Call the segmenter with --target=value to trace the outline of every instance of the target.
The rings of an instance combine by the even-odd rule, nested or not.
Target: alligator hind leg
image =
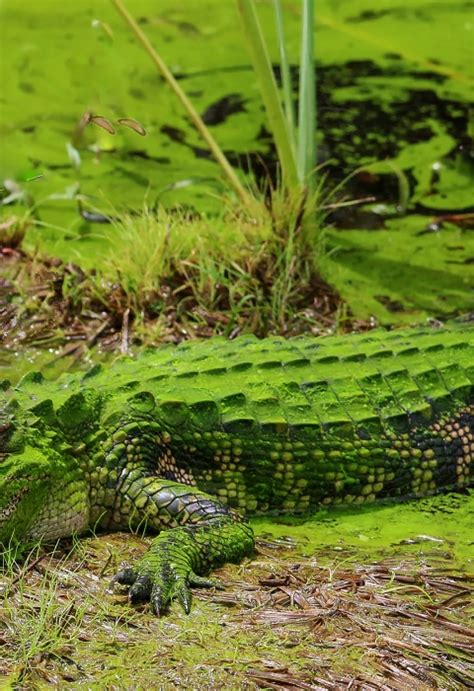
[[[191,484],[192,478],[183,478],[173,460],[167,433],[162,431],[153,414],[154,403],[152,397],[145,393],[134,397],[127,408],[115,421],[103,446],[104,461],[109,482],[105,488],[100,484],[98,499],[94,509],[101,527],[108,529],[145,529],[160,534],[153,540],[148,552],[133,568],[120,572],[113,581],[130,585],[129,596],[132,602],[149,598],[155,613],[160,614],[174,597],[178,597],[186,612],[191,606],[190,586],[209,585],[209,581],[201,578],[213,568],[227,562],[237,562],[254,551],[253,531],[244,519],[216,498],[206,494]],[[163,462],[167,473],[171,473],[178,482],[161,477]]]
[[[129,598],[132,603],[149,599],[153,610],[159,616],[173,598],[178,598],[186,613],[190,612],[191,601],[190,588],[194,586],[209,587],[217,584],[202,577],[212,569],[226,562],[239,562],[243,557],[252,553],[254,548],[253,531],[244,519],[214,498],[192,487],[150,476],[141,476],[123,485],[117,500],[129,516],[130,524],[136,527],[142,526],[161,533],[153,541],[148,551],[135,567],[123,570],[114,577],[113,582],[130,585]],[[163,528],[171,528],[162,532]]]

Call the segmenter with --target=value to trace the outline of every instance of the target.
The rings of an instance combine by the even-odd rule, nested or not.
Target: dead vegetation
[[[345,331],[353,326],[364,328],[364,324],[354,324],[334,292],[320,279],[313,278],[294,293],[284,323],[277,323],[271,318],[265,296],[271,288],[272,274],[262,265],[253,279],[255,289],[236,310],[229,295],[229,286],[219,284],[213,294],[198,291],[192,267],[188,267],[185,274],[175,273],[162,282],[159,289],[149,294],[141,305],[133,304],[121,285],[100,279],[93,273],[86,274],[76,265],[62,263],[58,260],[38,260],[21,254],[16,249],[0,255],[0,347],[11,349],[28,346],[41,347],[60,347],[63,353],[81,355],[95,344],[105,351],[125,351],[134,344],[151,344],[180,341],[187,338],[206,338],[219,333],[232,337],[249,330],[262,336],[268,333],[296,334],[309,329],[318,335],[338,327]]]
[[[249,670],[247,674],[262,688],[355,689],[452,689],[467,688],[474,684],[474,631],[472,627],[474,576],[450,573],[446,568],[420,564],[413,572],[415,565],[392,558],[366,566],[332,569],[304,563],[279,571],[269,579],[260,579],[261,589],[237,595],[236,600],[250,609],[250,614],[241,614],[243,620],[281,628],[297,625],[303,629],[300,635],[311,640],[311,655],[307,660],[313,672],[296,679],[286,668],[275,669],[264,667]],[[231,593],[218,596],[231,599]]]

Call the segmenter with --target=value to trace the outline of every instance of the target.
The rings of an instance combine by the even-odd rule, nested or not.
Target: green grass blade
[[[277,35],[280,55],[280,63],[285,114],[288,126],[289,133],[292,139],[292,145],[296,150],[296,136],[295,117],[292,94],[292,88],[290,71],[286,47],[282,9],[280,0],[273,0]]]
[[[314,187],[314,172],[316,165],[316,149],[315,142],[316,120],[316,83],[314,63],[314,47],[313,43],[314,25],[314,0],[302,0],[302,24],[299,89],[298,138],[297,162],[299,180],[310,187]]]
[[[266,111],[270,127],[275,143],[281,167],[283,180],[287,187],[291,188],[298,184],[296,163],[291,137],[280,100],[280,96],[271,65],[265,42],[253,0],[237,0],[237,4],[240,14],[245,35],[247,39],[253,65]]]
[[[189,99],[180,86],[164,61],[151,44],[149,40],[127,9],[122,0],[110,0],[134,34],[187,112],[193,123],[207,144],[215,159],[218,163],[235,191],[247,208],[252,208],[254,201],[240,181],[223,152]]]

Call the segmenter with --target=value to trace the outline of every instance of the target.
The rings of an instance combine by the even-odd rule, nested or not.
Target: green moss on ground
[[[221,592],[197,591],[191,615],[185,616],[175,602],[167,616],[159,620],[150,615],[147,605],[133,610],[122,595],[106,593],[106,583],[122,559],[132,560],[145,551],[147,540],[126,534],[106,535],[78,540],[70,553],[34,554],[24,566],[10,567],[1,579],[0,630],[2,653],[0,672],[7,687],[38,688],[54,685],[64,688],[185,688],[189,689],[322,688],[379,688],[382,683],[394,688],[444,688],[454,691],[474,681],[472,658],[472,595],[474,587],[474,549],[472,541],[473,493],[435,497],[415,502],[352,512],[327,512],[307,521],[255,520],[254,525],[260,536],[257,556],[243,564],[220,569],[217,575],[227,587]]]

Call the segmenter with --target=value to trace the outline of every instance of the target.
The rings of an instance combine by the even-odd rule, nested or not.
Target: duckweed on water
[[[460,0],[447,4],[380,0],[375,10],[369,0],[340,3],[324,0],[317,7],[318,149],[332,188],[348,175],[354,176],[340,194],[353,199],[374,198],[356,214],[336,212],[329,220],[335,228],[325,237],[329,255],[315,248],[316,267],[349,305],[356,319],[374,317],[382,323],[414,322],[433,314],[441,318],[471,309],[474,274],[472,232],[472,121],[470,107],[472,83],[472,25],[469,4]],[[39,173],[44,177],[29,185],[24,201],[32,204],[36,218],[26,235],[25,248],[85,266],[91,250],[101,264],[112,250],[78,214],[76,196],[79,191],[93,207],[141,210],[145,197],[151,206],[157,198],[167,206],[182,205],[216,215],[223,209],[215,184],[220,174],[185,117],[106,0],[59,6],[51,0],[2,6],[6,40],[3,127],[5,132],[0,177],[18,181]],[[274,152],[264,126],[264,116],[233,6],[216,0],[179,6],[172,0],[164,0],[158,11],[150,0],[139,0],[133,8],[230,159],[249,181],[251,171],[257,180],[274,171]],[[87,129],[78,145],[80,165],[69,159],[66,148],[86,107],[108,118],[135,117],[146,127],[146,138],[122,127],[115,138],[98,128]],[[286,3],[285,25],[291,64],[298,63],[298,1]],[[260,7],[263,24],[272,24],[271,7]],[[200,184],[181,185],[191,179]],[[2,210],[10,216],[11,205]]]

